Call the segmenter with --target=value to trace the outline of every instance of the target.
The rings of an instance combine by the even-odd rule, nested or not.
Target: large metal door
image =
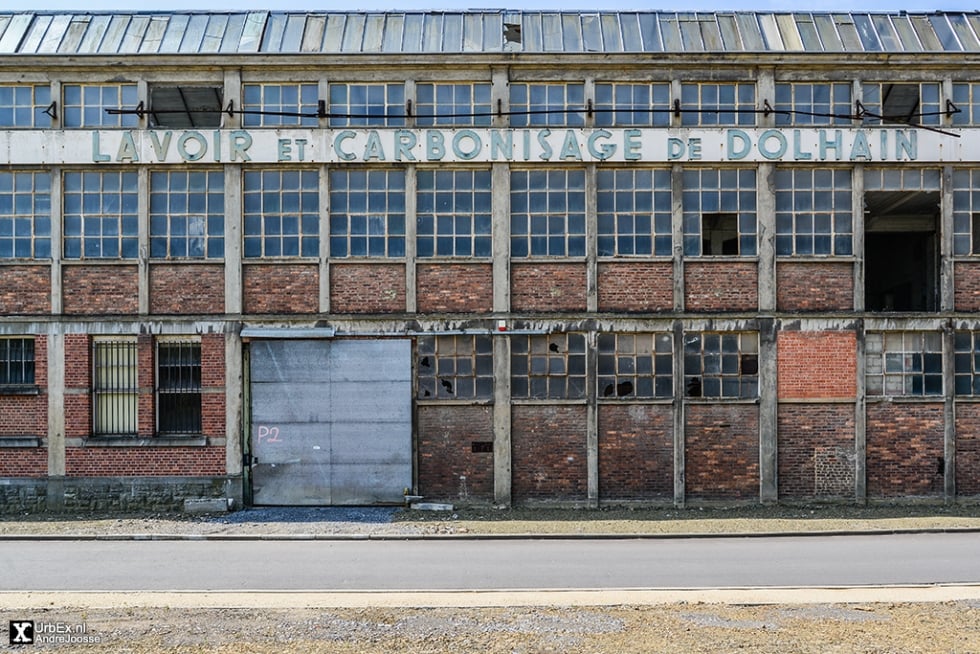
[[[412,486],[411,342],[407,340],[271,340],[253,342],[250,346],[252,497],[255,505],[364,505],[402,502],[405,489]]]

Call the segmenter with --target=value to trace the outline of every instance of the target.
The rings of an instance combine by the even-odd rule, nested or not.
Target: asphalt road
[[[276,541],[0,541],[0,591],[112,591],[133,590],[156,591],[308,591],[574,589],[645,589],[755,587],[800,587],[980,583],[980,533],[687,539],[559,540]]]

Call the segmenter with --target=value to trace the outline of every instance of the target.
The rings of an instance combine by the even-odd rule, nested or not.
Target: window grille
[[[167,342],[157,343],[157,432],[163,434],[198,434],[202,429],[201,358],[201,345],[196,342]]]
[[[137,431],[138,382],[137,371],[138,350],[136,341],[99,341],[94,344],[93,359],[94,399],[93,404],[94,434],[106,436],[123,435],[135,435]]]
[[[10,386],[33,385],[35,381],[35,347],[34,338],[6,338],[0,340],[0,386]]]

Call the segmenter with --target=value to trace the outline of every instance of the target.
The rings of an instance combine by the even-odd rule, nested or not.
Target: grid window
[[[682,83],[681,98],[682,126],[751,126],[755,124],[755,86],[751,83]]]
[[[852,210],[851,175],[849,170],[816,169],[808,168],[778,168],[775,173],[776,195],[776,255],[839,255],[846,256],[852,254]]]
[[[954,340],[955,364],[955,394],[962,396],[980,396],[980,332],[962,331],[956,331]]]
[[[152,172],[150,176],[150,242],[151,256],[161,258],[221,258],[224,254],[224,177],[222,171],[173,171],[169,172]]]
[[[20,386],[33,385],[35,381],[35,340],[32,336],[25,338],[0,338],[0,386]]]
[[[423,170],[418,172],[417,209],[417,248],[419,257],[446,256],[469,257],[491,257],[491,212],[492,208],[491,173],[487,170]]]
[[[405,96],[403,84],[330,84],[329,88],[330,108],[329,127],[361,127],[365,126],[390,127],[405,126]]]
[[[941,182],[940,170],[933,168],[924,169],[908,168],[870,168],[865,170],[865,191],[939,191]]]
[[[583,399],[586,395],[586,367],[585,336],[581,334],[550,334],[546,335],[514,335],[511,340],[512,355],[511,360],[512,371],[511,389],[512,397],[518,399]]]
[[[111,258],[134,259],[138,254],[138,176],[136,172],[67,172],[64,176],[64,256],[69,259],[94,258]]]
[[[641,399],[673,397],[673,340],[671,334],[661,333],[620,334],[605,333],[598,335],[598,352],[597,365],[598,397],[603,398],[636,398]]]
[[[157,432],[163,434],[199,434],[202,429],[201,360],[201,347],[199,342],[164,341],[157,343]]]
[[[683,174],[683,190],[684,252],[685,256],[714,255],[729,255],[752,256],[756,255],[756,172],[750,169],[686,169]]]
[[[704,332],[685,334],[684,357],[685,394],[689,397],[724,398],[740,398],[745,399],[758,397],[758,335],[754,333],[724,333]]]
[[[852,109],[850,84],[842,83],[777,83],[775,89],[775,120],[777,126],[802,125],[845,125],[851,122]]]
[[[912,124],[939,125],[941,121],[940,88],[939,83],[865,83],[862,90],[865,115],[862,122],[869,125],[888,124]]]
[[[330,257],[364,256],[381,257],[405,257],[405,175],[403,171],[385,170],[332,170],[330,176]]]
[[[953,250],[955,255],[980,255],[980,169],[956,169],[953,173]]]
[[[128,341],[98,341],[94,343],[93,362],[93,432],[97,435],[133,435],[137,433],[138,380],[137,371],[137,344],[135,340]]]
[[[245,172],[243,193],[244,203],[244,256],[249,258],[264,257],[316,257],[319,253],[319,196],[317,172],[312,170],[262,170]]]
[[[46,85],[0,85],[0,128],[46,128],[51,126],[51,117],[46,111],[51,104],[50,87]]]
[[[318,123],[318,113],[319,109],[317,84],[243,84],[242,127],[268,127],[295,126],[316,127]]]
[[[50,174],[45,172],[0,172],[0,259],[21,258],[47,258],[51,256],[50,234],[51,224]]]
[[[419,83],[416,88],[416,124],[420,126],[490,126],[493,116],[491,102],[491,85],[484,83],[469,84],[457,83]]]
[[[599,256],[670,256],[672,251],[672,216],[671,175],[669,170],[641,169],[600,169],[597,174],[597,250]]]
[[[417,389],[418,399],[490,400],[493,396],[493,349],[491,337],[486,335],[445,335],[420,337],[418,341]]]
[[[516,171],[511,173],[511,256],[516,257],[541,256],[585,256],[585,172],[581,170],[544,170],[540,171]]]
[[[517,84],[510,85],[510,98],[511,126],[516,127],[557,126],[580,127],[585,126],[585,108],[584,85],[579,83],[571,84]]]
[[[871,333],[866,336],[866,382],[868,395],[901,396],[943,395],[943,357],[942,334],[937,332],[890,332],[886,333]]]
[[[63,123],[66,128],[105,127],[137,127],[140,122],[136,113],[109,113],[110,110],[135,110],[139,102],[136,84],[108,84],[106,85],[64,85],[63,90],[64,99],[63,106]]]
[[[952,114],[952,125],[957,126],[974,126],[980,124],[980,83],[954,83],[952,101],[960,112]]]
[[[665,83],[642,84],[622,83],[596,83],[595,88],[595,126],[602,127],[643,126],[654,127],[667,127],[670,122],[670,86]]]

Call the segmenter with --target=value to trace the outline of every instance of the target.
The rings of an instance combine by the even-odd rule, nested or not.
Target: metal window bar
[[[138,382],[137,375],[137,343],[132,341],[107,341],[95,343],[93,360],[94,376],[94,404],[93,409],[94,431],[95,435],[135,435],[137,431]]]
[[[0,385],[31,385],[35,383],[35,361],[34,338],[19,338],[17,339],[0,339]]]
[[[199,434],[202,430],[201,357],[200,344],[195,342],[166,342],[157,344],[157,433],[172,434]]]

